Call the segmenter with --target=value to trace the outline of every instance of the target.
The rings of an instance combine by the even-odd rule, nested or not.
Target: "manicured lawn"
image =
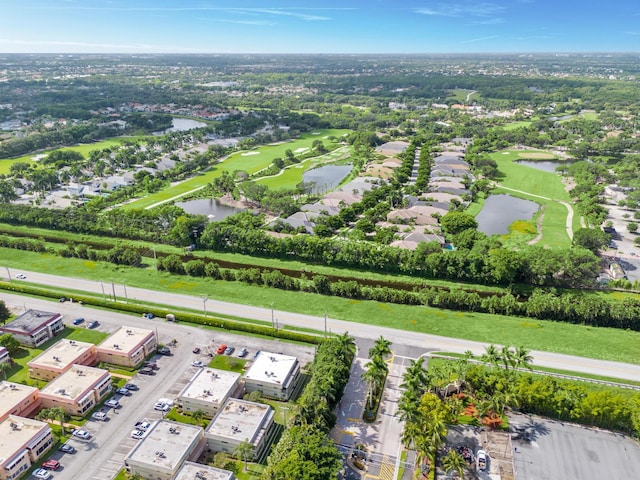
[[[230,371],[238,373],[242,373],[247,360],[231,356],[221,355],[217,355],[209,362],[208,367],[213,368]]]
[[[515,122],[505,124],[502,128],[508,131],[518,129],[518,128],[527,127],[533,123],[530,121],[517,121]]]
[[[288,167],[278,175],[269,177],[258,178],[256,182],[267,186],[271,189],[293,189],[298,184],[303,181],[303,172],[324,164],[328,164],[344,157],[348,155],[350,150],[350,146],[343,146],[322,156],[310,158],[298,164],[292,165]]]
[[[284,158],[286,150],[291,149],[295,155],[297,149],[310,148],[314,140],[321,140],[325,143],[329,143],[328,136],[340,137],[350,130],[328,129],[322,129],[311,133],[306,133],[296,140],[276,145],[265,145],[249,151],[235,152],[222,162],[213,166],[206,172],[181,183],[123,206],[122,208],[143,209],[179,195],[183,195],[206,185],[225,171],[231,173],[237,170],[243,170],[251,174],[255,173],[269,166],[276,157]]]
[[[467,102],[467,96],[474,90],[460,89],[452,89],[447,91],[447,99],[453,99],[458,102]],[[469,96],[469,100],[471,101],[475,99],[479,99],[481,96],[480,92],[476,92]]]
[[[276,309],[313,315],[320,317],[327,311],[329,317],[358,323],[384,326],[406,330],[491,343],[523,346],[532,349],[640,364],[638,349],[640,342],[640,332],[601,328],[524,318],[461,312],[424,307],[345,299],[301,292],[290,292],[239,283],[168,275],[153,270],[116,267],[103,263],[55,257],[51,255],[5,249],[0,249],[0,254],[10,268],[19,267],[25,269],[81,278],[106,279],[113,277],[120,283],[125,280],[128,285],[157,290],[201,296],[206,294],[211,298],[267,308],[273,303]],[[321,324],[308,326],[322,331]]]
[[[503,178],[499,179],[500,184],[505,190],[497,189],[492,193],[507,193],[514,196],[531,200],[544,206],[544,213],[542,223],[542,238],[538,245],[559,248],[567,248],[571,242],[566,230],[567,207],[557,202],[573,204],[559,174],[544,171],[516,163],[514,160],[541,157],[545,154],[550,157],[549,152],[539,151],[532,151],[506,150],[489,155],[497,162],[499,171],[503,174]],[[572,225],[574,231],[580,227],[579,215],[574,210],[574,215]],[[544,199],[549,198],[553,200]]]

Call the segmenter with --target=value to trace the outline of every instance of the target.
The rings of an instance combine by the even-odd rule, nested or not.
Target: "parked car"
[[[254,355],[253,360],[255,361],[260,354],[261,352],[259,349]]]
[[[225,344],[221,344],[218,348],[216,352],[218,354],[223,354],[227,347],[227,345]]]
[[[199,354],[201,351],[202,350],[198,347],[194,347],[194,349],[192,350],[194,354]]]
[[[98,325],[99,327],[99,322],[97,321],[92,321],[87,324],[87,328],[88,328],[92,329],[97,327]]]
[[[153,369],[149,367],[143,367],[137,372],[144,375],[155,375],[155,373]]]
[[[154,410],[159,411],[166,412],[170,410],[170,406],[164,403],[158,402],[154,405]]]
[[[59,469],[61,465],[59,461],[53,459],[49,459],[42,463],[42,468],[49,470],[54,470],[54,471]]]
[[[158,354],[168,356],[172,354],[171,351],[168,347],[165,346],[160,348],[157,351]]]
[[[151,423],[146,421],[138,421],[137,423],[136,421],[135,427],[136,429],[146,431],[151,427]]]
[[[158,370],[159,368],[159,367],[156,363],[152,361],[147,361],[149,362],[144,362],[143,366],[146,367],[150,368],[154,370]]]
[[[17,274],[16,277],[18,279],[25,279],[27,278],[26,275],[22,274]]]
[[[479,471],[485,471],[487,467],[487,456],[485,451],[483,450],[478,450],[477,455],[476,453],[477,463],[477,467]]]
[[[85,320],[84,318],[80,317],[78,318],[77,318],[72,321],[73,325],[78,325],[82,324]]]
[[[91,434],[88,432],[84,430],[74,430],[72,433],[72,435],[78,438],[79,438],[87,440],[91,438]]]
[[[94,412],[91,417],[96,420],[103,421],[107,420],[107,413],[102,411],[96,411],[98,412]]]
[[[106,401],[104,405],[107,407],[115,409],[121,408],[122,405],[120,404],[118,400],[110,399]]]
[[[134,429],[131,433],[131,438],[137,439],[141,439],[144,437],[145,433],[144,431],[136,429]]]
[[[123,387],[130,391],[138,391],[139,389],[139,388],[136,384],[130,383],[128,383],[123,386]]]
[[[206,365],[201,361],[193,361],[191,364],[192,366],[197,367],[203,367]]]
[[[243,347],[239,352],[238,355],[238,357],[243,358],[248,354],[248,350],[247,349]]]
[[[231,346],[229,346],[225,349],[224,354],[226,355],[230,355],[235,351],[235,347]]]
[[[123,387],[116,389],[116,393],[125,396],[130,396],[131,394],[131,393],[128,388]]]
[[[63,444],[59,447],[59,451],[61,451],[64,453],[73,454],[77,451],[76,450],[73,446],[67,444]]]
[[[43,468],[37,468],[33,473],[33,475],[37,478],[44,480],[48,479],[52,476],[51,475],[50,471]]]
[[[60,297],[59,300],[60,303],[63,303],[67,301],[67,298],[65,297]]]

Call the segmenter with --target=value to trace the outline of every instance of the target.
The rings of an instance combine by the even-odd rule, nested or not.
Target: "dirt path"
[[[507,190],[523,194],[542,199],[559,203],[563,205],[567,208],[566,231],[568,235],[571,240],[573,239],[573,231],[572,226],[574,211],[572,207],[569,203],[542,196],[519,190],[507,187],[501,185],[496,183],[495,186]],[[541,218],[538,225],[540,233],[535,239],[529,242],[530,244],[535,243],[540,240],[542,236],[541,229]]]

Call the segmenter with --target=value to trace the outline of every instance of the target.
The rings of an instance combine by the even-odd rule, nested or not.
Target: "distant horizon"
[[[156,54],[265,55],[271,54],[368,55],[581,54],[640,53],[640,4],[627,0],[610,0],[605,4],[598,0],[451,0],[326,0],[320,5],[309,5],[308,0],[270,0],[267,6],[262,0],[2,0],[3,29],[0,33],[0,53],[25,54]]]
[[[264,56],[388,56],[488,56],[493,55],[516,56],[530,56],[534,55],[547,56],[592,56],[596,57],[617,55],[631,56],[640,55],[640,50],[636,51],[580,51],[570,52],[560,51],[518,52],[512,51],[496,52],[368,52],[360,53],[338,52],[223,52],[122,52],[115,51],[109,52],[80,52],[68,51],[46,52],[0,52],[0,55],[33,55],[66,56],[85,55],[108,56],[112,55],[133,56],[161,56],[165,55],[196,56],[241,56],[245,55]]]

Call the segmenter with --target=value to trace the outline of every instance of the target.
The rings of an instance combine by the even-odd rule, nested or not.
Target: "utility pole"
[[[203,307],[204,317],[206,318],[207,316],[206,303],[208,299],[208,297],[209,296],[205,295],[202,297],[203,303]]]
[[[324,326],[325,338],[327,335],[327,313],[325,309],[324,314]]]
[[[115,287],[114,282],[112,277],[111,281],[113,296],[114,302],[118,301],[117,300],[115,291]]]
[[[128,297],[126,287],[126,283],[127,282],[123,281],[123,287],[126,301],[128,304]]]
[[[276,326],[274,320],[274,302],[271,302],[271,312],[272,328],[276,328]]]
[[[100,280],[101,287],[103,295],[103,300],[106,300],[106,296],[103,282],[104,281]]]

